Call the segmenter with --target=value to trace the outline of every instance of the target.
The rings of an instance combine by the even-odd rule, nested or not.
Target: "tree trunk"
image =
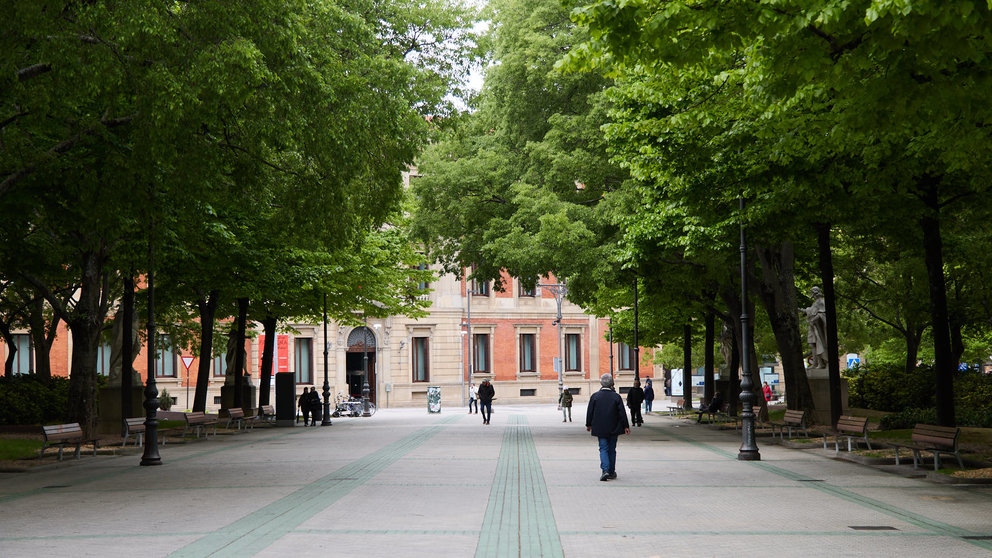
[[[796,298],[793,245],[788,241],[777,246],[755,248],[755,252],[761,265],[761,274],[757,291],[768,316],[782,363],[787,407],[792,410],[807,410],[811,416],[814,405],[806,374],[804,356],[805,344],[801,337],[799,329],[799,310]]]
[[[245,344],[247,315],[249,303],[249,298],[239,298],[237,301],[238,309],[236,346],[235,355],[235,365],[234,382],[235,392],[233,404],[234,408],[243,408],[251,403],[242,400],[242,391],[245,379],[244,377],[245,365],[245,353],[244,348]]]
[[[134,382],[133,363],[135,357],[133,353],[134,341],[133,337],[137,332],[132,330],[135,315],[133,271],[129,271],[123,280],[122,305],[122,335],[121,358],[121,403],[122,417],[128,418],[135,417],[133,405],[132,391]]]
[[[841,388],[840,382],[839,357],[834,282],[834,276],[830,240],[830,224],[821,223],[816,225],[818,240],[818,250],[820,273],[825,306],[828,379],[830,402],[831,425],[836,425],[842,413]]]
[[[4,366],[4,376],[9,379],[13,377],[13,367],[16,357],[17,348],[13,337],[9,327],[6,323],[0,321],[0,337],[2,337],[7,348],[7,355]]]
[[[692,383],[691,379],[692,373],[692,362],[691,358],[692,352],[692,332],[690,324],[685,324],[683,330],[683,393],[684,403],[683,407],[686,409],[692,409]]]
[[[273,361],[276,333],[277,319],[272,316],[267,316],[263,322],[263,329],[265,336],[261,366],[260,375],[259,407],[270,404],[269,397],[270,386],[272,375]]]
[[[705,318],[704,374],[704,396],[707,401],[711,400],[715,391],[714,380],[714,357],[715,327],[715,314],[711,311],[707,311]]]
[[[740,319],[741,309],[740,299],[733,284],[729,283],[721,292],[720,296],[727,308],[728,320],[727,324],[733,333],[732,340],[731,361],[728,365],[729,387],[725,399],[728,403],[728,407],[735,413],[739,405],[740,385],[740,367],[741,363],[740,342],[741,323]]]
[[[924,217],[920,221],[922,230],[926,265],[929,285],[932,332],[934,343],[936,382],[936,407],[938,424],[944,426],[954,426],[956,422],[954,404],[953,380],[957,365],[953,358],[950,337],[945,279],[943,268],[942,241],[939,221],[936,215],[936,193],[930,194],[930,206],[935,213]]]
[[[31,328],[31,334],[34,346],[35,364],[34,371],[37,377],[46,381],[51,379],[50,349],[51,345],[48,341],[44,315],[44,299],[39,296],[32,301],[29,317]]]
[[[213,357],[213,338],[216,310],[219,295],[218,291],[214,290],[209,292],[206,299],[200,297],[197,302],[198,309],[200,314],[201,340],[196,384],[192,411],[197,412],[205,412],[206,402],[210,378],[210,374]]]
[[[107,310],[106,303],[107,278],[102,269],[105,254],[91,251],[83,254],[82,263],[83,272],[80,283],[78,302],[68,323],[73,344],[70,373],[70,380],[66,418],[68,422],[78,422],[88,436],[96,433],[97,405],[97,360],[100,335],[104,325]]]
[[[907,355],[905,363],[905,371],[908,375],[915,370],[917,365],[919,348],[922,342],[923,329],[918,329],[914,330],[908,329],[904,333],[904,338],[906,342],[906,349]]]

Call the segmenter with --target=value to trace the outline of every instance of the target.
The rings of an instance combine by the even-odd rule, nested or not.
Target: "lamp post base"
[[[758,450],[740,450],[738,456],[738,460],[743,461],[760,461],[761,457]]]

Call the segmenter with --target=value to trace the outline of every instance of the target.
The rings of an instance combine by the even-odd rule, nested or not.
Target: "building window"
[[[489,354],[489,334],[476,334],[473,336],[474,350],[474,371],[477,373],[490,373],[489,363],[490,361]]]
[[[176,377],[176,354],[172,346],[171,336],[162,334],[158,336],[158,343],[161,348],[158,351],[155,366],[155,377]]]
[[[296,338],[294,342],[296,379],[296,384],[306,384],[308,385],[313,383],[312,372],[312,346],[313,342],[312,338]]]
[[[566,356],[565,354],[566,362],[565,371],[581,371],[581,338],[580,334],[565,334]]]
[[[536,396],[536,389],[527,389],[521,388],[520,391],[520,396],[524,397],[535,396]]]
[[[103,343],[98,348],[97,371],[98,375],[103,376],[109,376],[110,370],[110,363],[111,347],[109,344]]]
[[[413,382],[428,382],[430,377],[429,374],[429,338],[425,337],[414,337],[412,346],[413,356]]]
[[[472,280],[471,283],[471,290],[473,295],[480,296],[490,296],[489,283],[486,281],[480,281]],[[477,268],[477,264],[473,264],[471,269],[473,274],[474,274]]]
[[[31,349],[31,342],[29,334],[13,334],[13,346],[16,350],[13,366],[13,375],[20,375],[28,374],[33,372],[33,353]]]
[[[226,355],[218,355],[213,358],[213,376],[218,377],[222,377],[226,375],[227,369]]]
[[[536,372],[535,334],[520,334],[520,372]]]
[[[619,362],[618,367],[621,370],[633,370],[636,357],[633,348],[624,343],[618,343],[618,357]]]
[[[536,286],[528,287],[524,285],[523,281],[518,281],[519,288],[518,291],[518,297],[536,297]]]
[[[429,282],[418,282],[417,288],[420,290],[428,290],[430,285]],[[421,263],[416,266],[416,269],[420,271],[426,271],[428,268],[426,264]]]

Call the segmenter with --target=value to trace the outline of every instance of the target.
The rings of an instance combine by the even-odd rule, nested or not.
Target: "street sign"
[[[186,369],[189,370],[190,367],[194,359],[194,357],[190,356],[182,356],[181,359]]]

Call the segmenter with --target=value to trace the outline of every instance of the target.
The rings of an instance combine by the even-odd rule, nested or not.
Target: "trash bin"
[[[428,413],[441,413],[441,392],[439,386],[428,386],[427,391]]]

